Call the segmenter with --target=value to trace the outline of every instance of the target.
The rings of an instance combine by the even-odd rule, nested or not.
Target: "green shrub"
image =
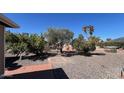
[[[104,44],[105,43],[101,42],[97,45],[101,48],[104,48]]]
[[[124,45],[123,44],[121,48],[124,49]]]
[[[104,51],[112,53],[117,53],[117,49],[107,49]]]
[[[90,51],[95,51],[96,49],[96,48],[95,44],[90,44],[89,47]]]
[[[27,55],[28,51],[29,53],[33,53],[37,55],[39,55],[43,53],[44,47],[46,43],[46,42],[43,37],[42,35],[32,34],[29,35],[28,33],[17,34],[8,32],[6,35],[5,33],[6,39],[7,44],[6,49],[10,49],[12,53],[17,55],[18,56],[25,52]]]
[[[109,42],[105,42],[104,45],[105,46],[117,46],[118,48],[122,48],[124,46],[124,42],[119,42],[111,41],[107,41]]]
[[[9,46],[11,50],[12,53],[17,55],[17,56],[22,53],[26,51],[27,51],[27,44],[23,42],[19,43],[14,43]]]
[[[82,42],[75,41],[73,45],[76,50],[79,51],[83,51],[84,53],[88,53],[90,51],[94,51],[96,49],[95,44],[87,41],[80,43]]]
[[[88,53],[90,51],[90,47],[86,44],[84,44],[83,48],[82,46],[82,50],[84,53]]]
[[[28,42],[28,44],[29,52],[39,55],[43,53],[44,47],[46,42],[45,41],[42,37],[35,34],[31,34],[33,35],[30,35]]]

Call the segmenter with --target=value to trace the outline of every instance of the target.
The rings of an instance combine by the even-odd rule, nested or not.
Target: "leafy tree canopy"
[[[67,29],[61,29],[53,28],[49,28],[47,32],[45,33],[44,34],[45,37],[49,44],[51,45],[55,44],[59,42],[66,43],[67,42],[71,42],[71,41],[73,38],[74,33]]]

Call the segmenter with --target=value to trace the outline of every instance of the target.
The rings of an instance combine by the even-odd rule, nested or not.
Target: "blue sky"
[[[85,33],[82,32],[82,26],[88,25],[92,25],[96,28],[95,29],[94,35],[99,37],[104,40],[107,38],[112,38],[112,39],[124,36],[124,14],[112,14],[106,13],[108,14],[92,13],[79,13],[81,14],[73,13],[59,13],[61,14],[53,13],[18,13],[6,13],[5,15],[9,18],[11,19],[19,25],[21,27],[18,29],[12,29],[14,28],[9,29],[10,31],[18,33],[26,32],[31,33],[36,33],[38,34],[46,32],[49,27],[64,28],[70,29],[76,35],[73,37],[77,37],[79,33],[80,34],[82,33],[85,37]]]

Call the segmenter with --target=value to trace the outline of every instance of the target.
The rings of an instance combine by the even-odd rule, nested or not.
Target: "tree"
[[[73,44],[74,48],[79,51],[83,51],[84,53],[88,53],[89,51],[93,51],[97,48],[95,46],[99,40],[99,38],[94,36],[92,36],[94,31],[94,27],[90,25],[89,26],[85,26],[83,27],[83,31],[89,35],[89,37],[87,37],[87,40],[84,40],[83,34],[82,36],[81,34],[77,37],[79,38],[74,39]]]
[[[72,43],[73,43],[73,46],[76,50],[81,51],[85,42],[84,38],[82,34],[79,34],[78,38],[75,38]]]
[[[28,50],[27,45],[27,43],[26,42],[28,37],[24,34],[18,34],[12,33],[9,31],[8,30],[5,34],[7,46],[7,49],[10,49],[12,54],[16,54],[14,55],[21,57],[19,58],[21,61],[22,57],[22,54]]]
[[[37,55],[41,55],[43,53],[44,47],[46,43],[43,36],[42,37],[42,33],[41,35],[33,34],[23,33],[19,34],[21,33],[17,34],[9,32],[8,32],[4,35],[6,36],[6,40],[8,44],[7,49],[10,49],[11,51],[11,53],[15,54],[15,55],[20,57],[20,61],[22,58],[22,54],[26,54],[30,52],[31,53],[33,53]]]
[[[95,36],[93,36],[89,38],[89,42],[91,42],[95,44],[96,45],[98,45],[100,41],[100,38]]]
[[[11,42],[12,43],[18,42],[19,40],[19,39],[16,34],[13,33],[9,31],[5,31],[5,40],[7,44]]]
[[[50,45],[54,45],[59,42],[63,44],[67,42],[71,42],[73,38],[74,33],[67,29],[59,29],[53,28],[49,28],[47,32],[45,33],[44,34],[44,35],[46,39]]]
[[[84,42],[84,36],[81,34],[79,34],[78,39],[79,42]]]
[[[40,35],[35,34],[31,34],[28,41],[28,46],[29,52],[33,53],[37,55],[41,55],[43,53],[44,47],[46,43],[42,35],[38,36]]]
[[[19,60],[23,59],[22,58],[22,54],[27,51],[27,44],[23,42],[18,42],[20,43],[14,43],[9,46],[9,49],[11,49],[11,51],[13,54],[17,54],[15,55],[20,57]]]
[[[94,30],[94,26],[88,25],[90,26],[84,26],[83,29],[84,32],[90,36],[88,38],[92,37]]]
[[[55,44],[57,41],[57,36],[56,29],[49,28],[47,32],[44,33],[44,35],[47,41],[50,45]]]
[[[86,43],[86,45],[87,49],[86,47],[87,51],[89,48],[89,51],[93,51],[97,48],[95,47],[98,42],[99,42],[99,38],[94,36],[93,35],[94,30],[94,26],[90,25],[89,26],[85,26],[83,27],[83,31],[89,35],[87,38],[88,40]]]

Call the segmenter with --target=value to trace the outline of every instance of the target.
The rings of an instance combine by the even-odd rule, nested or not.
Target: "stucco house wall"
[[[4,67],[3,69],[4,65],[4,26],[2,25],[0,25],[0,75],[3,75],[4,73]]]
[[[2,14],[0,14],[0,78],[3,77],[4,73],[5,63],[4,50],[4,46],[5,42],[4,44],[5,39],[4,41],[4,35],[5,27],[14,28],[19,28],[19,26],[11,20]]]

